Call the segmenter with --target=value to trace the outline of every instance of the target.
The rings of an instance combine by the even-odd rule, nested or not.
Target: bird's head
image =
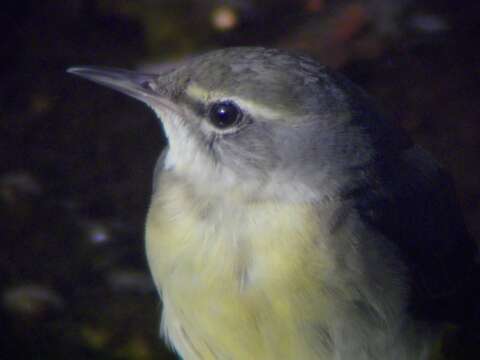
[[[160,118],[169,143],[169,149],[165,159],[165,170],[173,172],[201,192],[213,195],[236,194],[247,199],[269,198],[292,201],[321,201],[336,195],[348,179],[343,175],[353,169],[363,166],[373,159],[376,144],[385,135],[389,136],[386,125],[364,104],[366,96],[347,81],[309,58],[279,50],[260,48],[232,48],[210,52],[188,60],[172,70],[159,74],[148,74],[108,68],[90,67],[72,67],[69,72],[109,87],[145,102]]]

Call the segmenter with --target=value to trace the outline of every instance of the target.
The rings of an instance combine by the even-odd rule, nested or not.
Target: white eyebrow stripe
[[[195,83],[191,83],[187,88],[186,91],[185,91],[187,95],[196,100],[207,102],[209,99],[209,92],[204,89],[200,87]]]
[[[210,92],[193,83],[186,90],[187,95],[196,100],[206,103],[210,103],[218,101],[233,101],[252,115],[274,120],[279,119],[286,115],[271,108],[249,99],[245,99],[219,92],[214,91]]]

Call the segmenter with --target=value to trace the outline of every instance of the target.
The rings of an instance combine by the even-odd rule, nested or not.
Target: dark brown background
[[[209,0],[99,0],[10,1],[3,4],[0,19],[2,29],[0,68],[0,197],[1,234],[0,253],[0,345],[2,358],[134,359],[173,358],[157,338],[160,306],[150,281],[143,250],[143,222],[147,208],[153,164],[164,143],[157,119],[145,106],[124,96],[65,74],[67,66],[82,64],[106,65],[133,68],[142,63],[172,61],[212,48],[236,45],[259,45],[301,49],[329,65],[342,71],[377,97],[392,116],[411,133],[415,140],[433,153],[453,173],[470,231],[478,242],[480,238],[480,125],[479,121],[480,85],[479,6],[477,2],[388,0],[338,1],[312,0],[243,0],[231,1]],[[453,339],[447,346],[451,359],[468,358]],[[219,28],[223,18],[225,29]]]

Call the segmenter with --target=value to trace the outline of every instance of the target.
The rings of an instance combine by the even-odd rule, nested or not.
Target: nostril
[[[154,87],[151,81],[145,80],[140,83],[140,85],[141,87],[147,90],[154,90]]]
[[[138,82],[141,88],[150,92],[154,92],[156,93],[158,89],[158,87],[154,80],[150,79],[145,79]]]

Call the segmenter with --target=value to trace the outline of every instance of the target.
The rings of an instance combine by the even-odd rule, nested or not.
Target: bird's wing
[[[456,200],[453,184],[447,173],[423,150],[414,145],[403,151],[393,163],[390,159],[380,166],[376,176],[380,177],[381,187],[364,193],[357,202],[357,207],[361,216],[388,239],[394,242],[399,249],[410,273],[411,289],[410,309],[415,317],[421,319],[456,322],[465,320],[473,304],[474,278],[475,258],[478,251],[474,242],[467,233],[460,208]]]

